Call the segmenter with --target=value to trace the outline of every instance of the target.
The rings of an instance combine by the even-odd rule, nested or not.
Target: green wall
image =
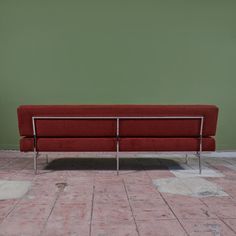
[[[18,135],[16,113],[16,107],[21,104],[157,104],[215,104],[219,106],[220,110],[217,138],[217,149],[236,149],[236,89],[236,0],[230,0],[155,0],[132,1],[126,0],[88,1],[56,0],[22,0],[18,1],[0,0],[0,149],[18,148]]]

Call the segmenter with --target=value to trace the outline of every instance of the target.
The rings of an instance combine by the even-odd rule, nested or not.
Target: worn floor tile
[[[236,236],[236,218],[234,219],[225,219],[223,220],[235,233]]]
[[[34,219],[34,220],[21,217],[16,217],[18,218],[12,218],[5,221],[0,225],[0,236],[17,236],[21,235],[28,236],[38,236],[40,232],[43,228],[44,224],[44,220],[38,219]]]
[[[189,196],[180,195],[176,194],[162,193],[162,196],[171,207],[177,206],[182,207],[190,207],[196,205],[202,205],[202,200],[198,198]],[[215,197],[214,198],[215,200]]]
[[[50,221],[50,224],[47,225],[45,229],[41,235],[44,236],[85,236],[89,235],[89,222],[87,222],[83,224],[76,224],[73,219],[69,222],[54,221]]]
[[[147,174],[149,175],[151,179],[157,179],[168,178],[175,177],[175,175],[168,170],[146,170]]]
[[[44,229],[43,234],[48,236],[52,235],[88,235],[89,233],[90,220],[91,210],[91,204],[76,203],[72,203],[58,204],[58,202],[57,202],[46,224]]]
[[[207,204],[210,209],[212,209],[212,213],[216,214],[219,218],[236,218],[236,201],[230,197],[214,198],[210,197],[212,198],[207,198],[203,199],[203,202]]]
[[[138,229],[140,235],[147,236],[183,236],[187,235],[186,233],[177,220],[160,220],[158,221],[137,221]]]
[[[111,204],[96,204],[96,202],[95,202],[93,210],[93,221],[110,222],[111,224],[114,223],[118,222],[122,223],[127,222],[132,222],[133,219],[132,214],[130,210],[129,205],[125,203],[115,204],[109,203]]]
[[[213,209],[211,209],[203,205],[194,205],[192,206],[173,206],[172,209],[177,217],[180,219],[217,219],[217,216],[214,214]]]
[[[17,202],[17,200],[12,200],[13,199],[9,200],[4,200],[0,201],[0,224],[1,222],[9,213],[14,207]]]
[[[200,235],[208,236],[217,235],[222,236],[220,235],[227,236],[235,236],[235,232],[234,232],[220,220],[206,220],[200,219],[202,220],[183,220],[182,223],[184,227],[190,236],[202,236]]]
[[[120,224],[119,223],[115,224],[109,224],[101,222],[94,222],[92,225],[92,230],[91,235],[94,236],[134,236],[138,236],[138,232],[137,232],[135,224],[130,222],[127,224],[124,223]]]
[[[137,221],[145,221],[156,220],[160,220],[175,219],[175,217],[171,211],[167,206],[162,206],[164,207],[160,207],[152,209],[139,209],[133,208],[133,212],[134,216]]]

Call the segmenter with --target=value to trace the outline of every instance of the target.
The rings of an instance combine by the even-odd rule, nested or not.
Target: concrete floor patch
[[[236,166],[231,164],[224,164],[224,166],[234,171],[236,171]]]
[[[221,173],[215,170],[208,168],[206,168],[202,169],[202,173],[200,175],[198,169],[172,169],[170,166],[170,171],[177,177],[182,178],[187,177],[185,178],[194,177],[223,177],[225,176]]]
[[[0,180],[0,200],[12,199],[21,198],[29,189],[31,185],[31,182],[29,181],[14,181]]]
[[[195,178],[186,178],[181,177],[181,178],[176,177],[178,178],[172,177],[174,178],[165,178],[161,179],[153,180],[154,185],[157,187],[160,192],[183,195],[198,197],[222,196],[228,196],[228,194],[224,192],[222,188],[221,187],[202,178],[197,177]]]

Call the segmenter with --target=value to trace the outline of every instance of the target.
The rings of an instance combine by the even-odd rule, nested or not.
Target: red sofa
[[[35,152],[34,164],[35,172],[37,171],[37,158],[39,152],[84,152],[89,151],[102,152],[106,151],[111,152],[116,152],[117,164],[117,172],[119,169],[119,152],[131,152],[166,151],[197,152],[199,159],[199,169],[201,173],[200,159],[202,151],[215,151],[215,138],[218,113],[218,108],[213,105],[24,105],[17,108],[20,137],[20,150],[24,152]]]

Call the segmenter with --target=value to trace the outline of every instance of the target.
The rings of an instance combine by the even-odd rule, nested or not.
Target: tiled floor
[[[65,236],[70,235],[87,236],[168,236],[197,235],[201,236],[216,235],[232,236],[236,234],[236,158],[204,158],[203,165],[212,171],[216,171],[216,176],[204,177],[204,168],[202,178],[210,182],[218,185],[221,190],[225,192],[225,196],[198,197],[189,195],[182,195],[182,192],[175,194],[160,192],[154,184],[157,179],[178,177],[173,170],[190,169],[197,168],[197,159],[190,159],[189,164],[184,164],[184,158],[160,159],[141,159],[134,158],[124,159],[120,161],[121,168],[120,175],[116,176],[115,168],[116,164],[114,159],[100,158],[95,159],[87,158],[74,158],[54,159],[55,155],[50,155],[50,162],[47,167],[43,156],[39,158],[40,174],[34,175],[32,168],[32,154],[22,154],[18,152],[0,151],[0,180],[11,181],[30,181],[30,188],[19,198],[10,197],[0,200],[0,236],[40,236]],[[193,174],[190,178],[196,179]],[[196,178],[200,177],[196,173]]]

